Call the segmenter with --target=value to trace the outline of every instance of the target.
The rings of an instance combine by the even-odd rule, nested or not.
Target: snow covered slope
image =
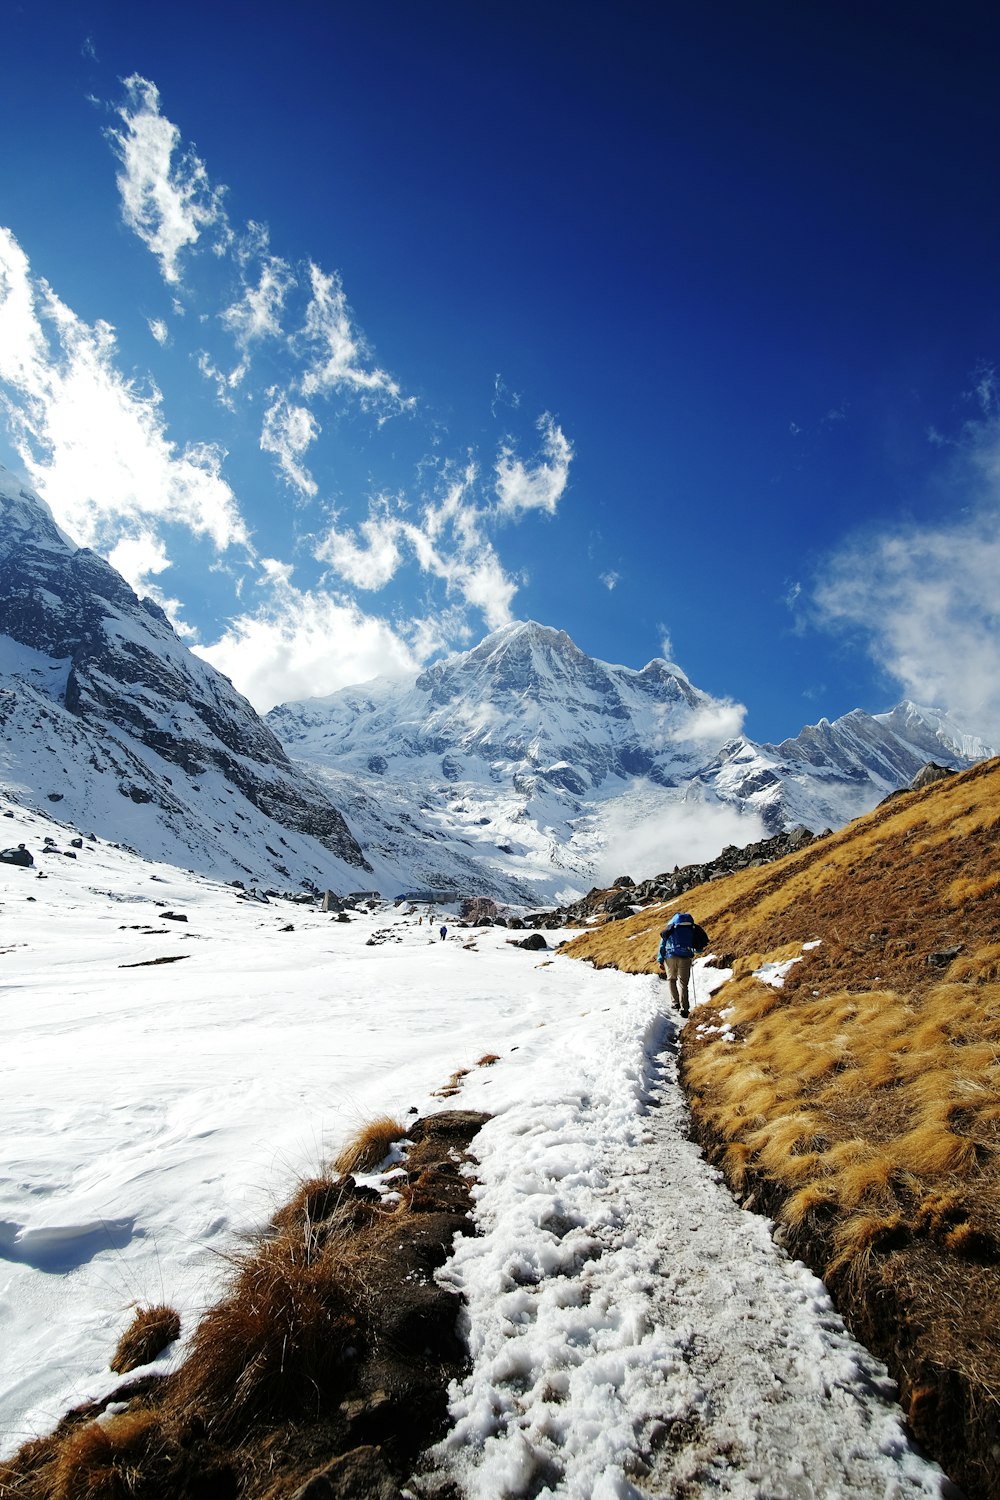
[[[760,812],[769,833],[803,822],[815,831],[825,826],[837,827],[871,809],[887,793],[907,785],[922,766],[932,760],[961,770],[998,752],[977,736],[967,735],[939,711],[905,701],[887,713],[871,715],[857,709],[831,722],[825,718],[778,745],[759,745],[742,738],[726,745],[698,779],[721,799]]]
[[[588,658],[564,632],[522,621],[497,630],[472,650],[437,664],[408,684],[379,680],[320,699],[281,705],[267,719],[290,752],[324,778],[374,864],[396,869],[405,885],[457,885],[511,899],[511,882],[533,902],[569,899],[596,881],[627,872],[637,879],[801,823],[815,829],[840,825],[874,806],[889,791],[904,786],[929,758],[962,768],[994,751],[981,741],[962,734],[939,713],[907,704],[877,717],[856,710],[831,724],[827,719],[774,747],[731,736],[741,711],[696,689],[678,667],[657,659],[638,671]]]
[[[364,858],[339,811],[303,771],[292,764],[276,738],[227,679],[184,647],[157,604],[138,598],[114,569],[89,549],[79,549],[57,528],[42,501],[0,469],[0,785],[27,806],[54,808],[80,826],[133,845],[147,854],[219,876],[295,886],[304,880],[345,890],[372,883]]]

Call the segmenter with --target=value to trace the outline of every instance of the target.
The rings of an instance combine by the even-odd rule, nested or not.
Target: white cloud
[[[183,605],[181,601],[166,594],[152,579],[172,565],[162,540],[147,530],[121,540],[107,553],[107,560],[122,576],[140,597],[151,598],[162,608],[178,635],[192,642],[197,639],[197,631],[183,619]]]
[[[727,699],[705,701],[691,710],[689,714],[675,724],[671,732],[671,739],[680,742],[693,741],[703,746],[719,748],[729,740],[741,735],[747,711],[745,706]]]
[[[479,610],[490,630],[507,623],[512,619],[511,605],[518,586],[506,573],[484,528],[494,517],[476,504],[475,493],[479,473],[471,462],[448,486],[441,500],[427,500],[418,524],[391,510],[388,496],[378,496],[372,501],[369,516],[356,530],[342,529],[335,523],[315,547],[316,559],[329,563],[341,577],[358,588],[379,589],[393,578],[409,553],[424,573],[444,582],[449,596],[458,595],[464,604]]]
[[[572,445],[548,413],[538,419],[537,425],[542,435],[542,451],[534,465],[528,465],[516,457],[509,445],[503,448],[496,464],[498,507],[501,513],[514,516],[528,510],[541,510],[553,515],[566,487],[573,452]]]
[[[280,319],[288,292],[295,284],[295,279],[287,263],[275,256],[267,255],[263,261],[257,286],[245,286],[242,298],[225,309],[221,315],[222,323],[234,336],[239,346],[245,348],[251,343],[264,338],[278,338],[281,333]]]
[[[404,539],[412,529],[395,517],[384,512],[371,514],[358,528],[362,540],[352,531],[340,531],[332,525],[325,538],[317,547],[314,554],[318,560],[329,563],[339,576],[356,587],[368,591],[382,589],[394,577],[402,562],[399,541]]]
[[[609,592],[614,590],[621,578],[621,574],[615,570],[610,570],[599,575],[600,582],[607,588]]]
[[[317,494],[318,486],[309,471],[301,462],[302,456],[321,434],[321,427],[314,415],[305,407],[291,404],[287,396],[273,387],[266,393],[272,403],[265,412],[260,437],[260,449],[276,456],[281,470],[288,482],[304,496],[313,497]]]
[[[298,590],[290,583],[290,568],[271,562],[265,572],[271,595],[256,613],[246,613],[231,621],[224,635],[212,645],[195,647],[197,654],[225,673],[261,713],[281,702],[326,694],[380,675],[399,677],[415,673],[423,663],[412,646],[384,619],[364,614],[353,601],[324,593]]]
[[[217,365],[207,351],[201,349],[196,356],[197,367],[204,378],[215,386],[215,393],[218,403],[231,412],[236,410],[234,396],[241,386],[249,370],[249,362],[245,355],[231,371],[226,372]]]
[[[150,575],[158,575],[171,566],[163,541],[146,529],[133,536],[123,538],[107,553],[107,561],[120,573],[136,592],[141,594],[147,587]]]
[[[221,549],[250,542],[236,498],[221,473],[223,454],[211,444],[190,444],[181,449],[167,439],[158,390],[140,391],[115,368],[116,344],[113,330],[105,323],[85,324],[41,280],[33,282],[26,256],[9,232],[0,228],[0,379],[7,385],[2,400],[9,419],[12,442],[28,474],[64,528],[85,546],[110,545],[154,520],[177,522]]]
[[[148,326],[154,339],[162,346],[167,343],[169,336],[168,328],[165,322],[161,319],[148,319]]]
[[[614,832],[600,860],[598,880],[609,883],[625,872],[637,880],[647,879],[681,865],[706,861],[715,857],[728,843],[741,847],[765,836],[766,830],[757,814],[744,814],[724,804],[681,802],[648,809],[642,825]]]
[[[906,697],[923,705],[941,707],[967,731],[1000,745],[1000,509],[990,503],[950,524],[877,533],[854,540],[831,559],[815,593],[821,623],[858,628],[865,636],[873,659],[899,683]],[[1000,434],[993,432],[988,440],[977,441],[972,459],[981,479],[994,491],[1000,481]]]
[[[454,583],[459,587],[466,602],[480,610],[489,629],[496,629],[512,620],[512,603],[518,585],[508,577],[499,559],[491,547],[486,547],[475,563],[463,565],[454,572]]]
[[[212,187],[203,163],[192,150],[179,151],[180,131],[160,113],[160,95],[154,84],[136,74],[125,80],[129,103],[118,110],[125,129],[108,132],[124,168],[117,176],[124,220],[159,260],[163,277],[169,285],[180,281],[178,262],[181,252],[198,241],[203,231],[217,226],[228,237],[228,226],[222,202],[225,189]]]
[[[363,404],[410,409],[415,404],[413,398],[404,399],[398,384],[387,372],[371,365],[369,351],[363,337],[353,326],[343,287],[338,274],[325,275],[315,264],[310,263],[309,270],[312,293],[307,310],[303,334],[312,352],[312,359],[302,379],[301,388],[304,396],[323,394],[346,388],[361,396]]]

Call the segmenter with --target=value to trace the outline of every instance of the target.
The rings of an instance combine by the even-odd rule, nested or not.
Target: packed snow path
[[[477,1237],[461,1240],[443,1274],[464,1293],[472,1370],[450,1397],[454,1429],[436,1453],[437,1473],[454,1473],[471,1500],[523,1497],[755,1496],[765,1500],[860,1500],[950,1493],[941,1473],[910,1448],[883,1369],[847,1337],[819,1282],[772,1245],[765,1222],[738,1209],[685,1135],[685,1110],[675,1079],[676,1034],[658,981],[593,970],[558,954],[519,951],[507,929],[459,930],[449,914],[446,943],[417,914],[385,906],[340,925],[313,908],[244,900],[232,889],[92,840],[69,852],[72,830],[12,807],[5,840],[35,849],[35,869],[0,866],[0,1139],[0,1453],[51,1427],[66,1407],[110,1392],[119,1381],[105,1364],[137,1301],[169,1301],[181,1311],[186,1335],[219,1290],[231,1250],[366,1119],[387,1109],[402,1118],[460,1104],[494,1113],[478,1138]],[[437,1093],[454,1068],[469,1069],[454,1099]],[[706,995],[713,971],[700,968],[696,993]],[[157,1364],[163,1370],[183,1357],[183,1343]],[[63,853],[39,854],[45,836]]]
[[[912,1447],[885,1368],[848,1335],[821,1282],[772,1243],[767,1220],[741,1210],[686,1135],[686,1106],[677,1081],[676,1025],[657,1010],[666,993],[657,981],[618,976],[622,990],[586,1045],[578,1035],[593,1017],[575,1017],[555,1044],[562,1066],[552,1089],[551,1042],[537,1041],[517,1067],[522,1100],[495,1117],[477,1138],[482,1186],[476,1190],[483,1237],[461,1243],[446,1275],[469,1299],[468,1330],[475,1367],[451,1400],[455,1429],[437,1451],[438,1461],[475,1500],[512,1496],[636,1497],[729,1495],[746,1500],[883,1500],[960,1494],[937,1467]],[[700,965],[702,998],[714,976]]]

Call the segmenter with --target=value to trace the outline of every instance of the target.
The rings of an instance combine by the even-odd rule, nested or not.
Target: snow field
[[[464,1293],[472,1370],[450,1393],[454,1427],[435,1456],[475,1500],[551,1495],[585,1498],[726,1494],[786,1500],[948,1494],[942,1475],[910,1448],[883,1369],[847,1337],[820,1283],[773,1246],[765,1222],[739,1210],[684,1134],[686,1114],[674,1073],[676,1037],[661,984],[511,947],[506,929],[451,930],[445,943],[400,907],[337,923],[312,908],[241,901],[233,890],[101,844],[85,844],[75,860],[37,854],[46,832],[65,848],[71,831],[17,809],[1,826],[4,843],[26,842],[36,854],[35,871],[0,866],[0,1125],[7,1150],[0,1171],[0,1430],[3,1453],[52,1426],[67,1406],[106,1394],[119,1382],[106,1363],[136,1301],[170,1301],[190,1334],[199,1311],[218,1297],[231,1252],[369,1117],[465,1106],[494,1112],[477,1139],[476,1238],[461,1238],[441,1276]],[[471,1069],[455,1100],[434,1095],[458,1067]],[[698,964],[696,998],[719,980]],[[494,1067],[474,1066],[486,1052],[501,1054]]]

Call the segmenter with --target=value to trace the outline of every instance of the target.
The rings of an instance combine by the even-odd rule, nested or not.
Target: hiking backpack
[[[692,957],[707,946],[708,938],[703,928],[695,923],[691,913],[677,913],[661,934],[665,940],[665,951],[669,956],[680,957]]]

